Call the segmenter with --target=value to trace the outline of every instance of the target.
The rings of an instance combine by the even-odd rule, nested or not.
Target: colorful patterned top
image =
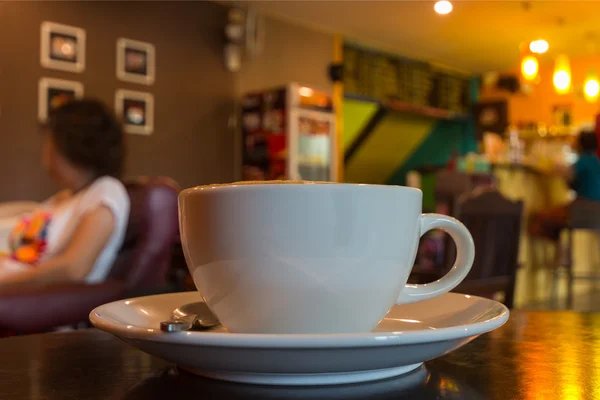
[[[9,252],[0,258],[0,283],[3,276],[8,276],[39,265],[64,251],[72,240],[78,226],[84,216],[100,207],[107,207],[111,212],[115,220],[115,226],[111,235],[104,247],[96,259],[93,267],[84,278],[85,282],[94,283],[103,281],[106,277],[122,244],[129,217],[129,196],[123,184],[114,177],[102,177],[95,180],[90,186],[63,200],[55,203],[49,202],[43,203],[41,208],[21,219],[14,226],[8,239]]]
[[[34,265],[41,259],[45,252],[47,247],[48,228],[51,221],[51,214],[43,209],[30,215],[23,217],[14,227],[9,237],[9,246],[11,250],[9,257],[24,264]]]

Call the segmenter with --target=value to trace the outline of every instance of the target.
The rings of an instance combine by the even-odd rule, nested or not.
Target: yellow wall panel
[[[403,113],[389,113],[379,124],[346,165],[345,172],[345,181],[349,182],[360,183],[385,184],[396,170],[413,152],[417,148],[433,129],[436,123],[435,119]],[[345,107],[345,113],[349,110]],[[348,125],[344,126],[348,129]]]

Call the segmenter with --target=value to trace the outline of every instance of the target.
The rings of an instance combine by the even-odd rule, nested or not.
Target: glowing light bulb
[[[311,97],[314,93],[313,89],[306,87],[301,87],[300,89],[299,87],[299,92],[300,96],[307,97]]]
[[[586,82],[584,87],[584,91],[589,100],[597,100],[599,92],[600,92],[600,85],[598,81],[596,80],[590,80]]]
[[[553,82],[557,91],[562,92],[567,92],[570,86],[570,76],[568,72],[563,70],[561,70],[554,73]]]
[[[530,43],[529,48],[531,52],[538,54],[542,54],[548,51],[549,47],[548,41],[541,39],[537,40],[535,40]]]
[[[539,63],[535,56],[530,55],[526,56],[522,59],[521,66],[521,71],[523,76],[525,80],[530,81],[534,80],[537,76],[539,68]]]
[[[561,94],[565,94],[569,92],[571,87],[571,72],[569,62],[567,56],[561,55],[556,58],[555,68],[553,76],[553,83],[557,93]]]
[[[597,77],[594,72],[590,72],[586,78],[583,90],[585,99],[589,102],[596,102],[600,94],[600,83]]]
[[[453,10],[453,6],[451,2],[446,0],[440,0],[442,1],[437,1],[434,6],[434,9],[436,13],[443,15],[448,14]]]

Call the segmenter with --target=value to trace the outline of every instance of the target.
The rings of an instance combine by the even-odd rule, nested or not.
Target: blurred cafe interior
[[[600,277],[600,165],[598,161],[600,126],[600,32],[596,1],[330,1],[52,2],[0,1],[0,253],[0,337],[87,328],[89,311],[102,304],[137,296],[195,290],[184,257],[178,223],[177,195],[181,189],[204,184],[265,180],[305,180],[417,187],[423,192],[423,212],[446,214],[464,223],[473,235],[476,251],[473,268],[456,292],[492,298],[515,310],[600,311],[600,291],[594,278]],[[457,251],[445,233],[434,231],[421,237],[409,283],[435,282],[452,267]]]
[[[596,204],[572,202],[578,196],[563,172],[577,162],[579,133],[595,133],[598,108],[600,61],[600,34],[588,13],[594,2],[560,2],[459,2],[450,13],[425,2],[353,2],[349,9],[336,2],[253,2],[237,4],[222,2],[6,2],[0,3],[1,28],[6,57],[1,58],[2,89],[0,93],[2,170],[0,250],[9,258],[22,243],[11,234],[19,220],[64,186],[49,177],[41,164],[43,137],[39,132],[53,110],[71,99],[97,98],[124,121],[126,149],[122,179],[131,199],[129,225],[114,265],[104,276],[122,283],[116,288],[101,288],[77,314],[84,317],[92,304],[118,297],[131,290],[182,290],[190,285],[176,227],[176,194],[178,189],[203,184],[250,180],[291,179],[413,186],[423,190],[423,211],[448,214],[467,222],[472,211],[465,198],[481,189],[493,189],[498,196],[498,215],[487,215],[486,229],[470,224],[479,252],[474,266],[472,291],[486,290],[509,305],[522,308],[592,308],[595,288],[592,277],[600,261],[593,217],[583,218],[581,229],[546,218],[549,211],[570,206],[577,215],[594,214]],[[454,258],[453,247],[441,232],[422,237],[411,280],[428,282],[444,274]],[[28,284],[20,283],[21,289],[6,295],[9,301],[21,302]],[[153,248],[141,239],[146,234],[158,236],[165,243]],[[167,205],[155,209],[151,201],[154,191]],[[530,229],[539,213],[543,233]],[[512,204],[518,204],[517,218],[510,218]],[[139,257],[137,252],[152,251],[152,257]],[[5,40],[19,31],[19,42]],[[55,323],[73,322],[66,315]],[[146,222],[164,218],[161,224]],[[19,251],[35,251],[33,245]]]

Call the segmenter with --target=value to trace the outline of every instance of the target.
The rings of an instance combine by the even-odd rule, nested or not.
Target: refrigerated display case
[[[250,93],[243,97],[242,107],[243,163],[243,180],[292,180],[337,181],[337,151],[335,133],[335,116],[330,93],[295,83],[291,83],[279,88]]]

